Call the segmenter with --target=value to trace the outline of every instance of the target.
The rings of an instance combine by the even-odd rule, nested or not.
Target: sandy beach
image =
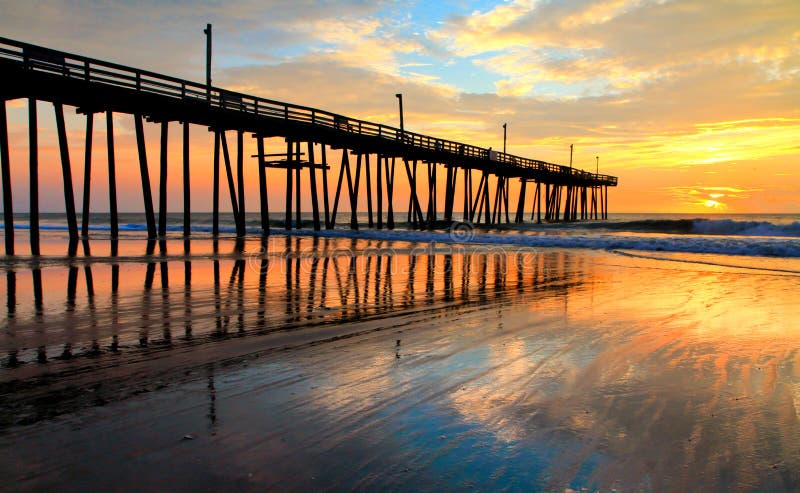
[[[142,242],[122,242],[119,257],[105,257],[99,243],[91,258],[5,261],[7,315],[2,336],[0,486],[5,491],[128,491],[489,490],[602,491],[795,490],[800,484],[800,356],[798,352],[800,309],[793,300],[799,280],[793,264],[778,261],[665,255],[646,258],[636,253],[573,249],[544,249],[300,237],[274,237],[264,244],[254,238],[238,248],[233,241],[193,241],[188,255],[176,239],[148,258],[133,254]],[[40,275],[42,297],[34,296]]]

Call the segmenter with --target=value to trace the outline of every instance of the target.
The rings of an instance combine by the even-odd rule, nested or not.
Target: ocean
[[[515,245],[533,247],[584,248],[611,250],[633,250],[647,252],[670,252],[788,258],[800,258],[800,214],[673,214],[627,213],[609,214],[609,220],[542,224],[527,222],[520,224],[504,224],[489,228],[459,221],[447,229],[417,231],[404,221],[405,214],[396,214],[395,230],[391,231],[366,228],[368,217],[366,213],[357,214],[362,229],[356,232],[349,229],[349,212],[339,212],[337,229],[318,232],[318,236],[368,238],[372,239]],[[144,213],[121,213],[119,227],[122,238],[141,238],[146,230]],[[212,217],[210,213],[192,213],[192,234],[208,239],[212,230]],[[271,220],[272,234],[312,235],[312,216],[304,213],[301,228],[286,232],[283,221]],[[110,229],[108,213],[90,215],[90,238],[107,238]],[[64,214],[41,214],[40,229],[54,233],[68,231]],[[167,218],[168,238],[183,236],[183,213],[170,213]],[[248,234],[258,235],[262,233],[259,213],[247,213],[246,220]],[[229,236],[236,232],[231,213],[220,213],[220,233]],[[15,214],[15,229],[27,230],[29,219],[28,214]],[[272,212],[271,217],[283,217],[281,213]],[[453,213],[457,220],[462,213]]]

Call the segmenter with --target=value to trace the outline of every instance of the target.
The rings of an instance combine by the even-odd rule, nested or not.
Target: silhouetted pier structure
[[[30,157],[30,223],[31,253],[39,254],[37,101],[51,102],[54,106],[64,188],[65,208],[71,244],[88,235],[92,157],[92,137],[95,114],[105,113],[107,131],[110,225],[112,239],[119,233],[117,208],[113,113],[133,114],[148,239],[165,237],[167,208],[167,145],[170,122],[181,123],[183,148],[183,235],[190,236],[190,124],[206,126],[214,133],[212,233],[219,236],[220,197],[223,165],[238,237],[246,235],[244,183],[244,133],[252,134],[257,141],[259,178],[261,226],[268,235],[270,226],[266,167],[286,170],[285,228],[301,227],[301,190],[309,190],[314,230],[335,228],[341,203],[350,205],[349,227],[358,229],[359,196],[362,185],[366,188],[367,227],[393,228],[396,220],[393,205],[396,175],[405,177],[410,189],[406,219],[417,229],[460,220],[489,225],[505,222],[522,222],[528,209],[534,221],[569,221],[608,218],[608,186],[617,186],[617,178],[424,135],[316,109],[242,94],[185,80],[7,39],[0,37],[0,168],[2,179],[6,254],[14,254],[13,213],[6,100],[28,98]],[[83,200],[79,227],[72,180],[71,159],[64,119],[64,106],[71,106],[86,117]],[[158,217],[154,203],[144,130],[146,120],[160,126]],[[286,152],[278,155],[265,153],[265,138],[285,138]],[[329,177],[328,149],[342,150],[338,175]],[[441,219],[437,173],[441,167],[446,175]],[[454,199],[457,186],[465,191],[461,217],[456,217]],[[234,133],[238,144],[234,164],[229,143],[229,132]],[[513,178],[521,181],[517,197],[511,197],[509,183]],[[529,195],[529,184],[536,186]]]

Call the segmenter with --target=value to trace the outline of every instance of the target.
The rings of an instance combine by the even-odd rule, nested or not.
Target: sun
[[[725,206],[723,204],[715,200],[709,199],[704,202],[704,205],[709,208],[717,209],[721,209]]]

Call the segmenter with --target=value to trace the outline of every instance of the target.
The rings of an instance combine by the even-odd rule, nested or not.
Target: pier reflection
[[[73,258],[63,263],[32,263],[27,270],[23,260],[6,266],[6,310],[0,342],[4,368],[47,362],[164,349],[274,332],[300,330],[322,324],[340,324],[423,310],[444,311],[467,304],[506,303],[535,303],[537,299],[565,298],[586,277],[586,269],[571,263],[585,261],[564,251],[505,250],[494,247],[437,245],[417,246],[407,243],[293,236],[244,242],[161,241],[157,249],[148,241],[145,257],[121,256]],[[26,269],[31,276],[20,276]]]

